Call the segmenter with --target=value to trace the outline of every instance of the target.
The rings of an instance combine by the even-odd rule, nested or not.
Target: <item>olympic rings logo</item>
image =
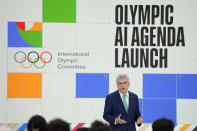
[[[20,63],[23,68],[32,68],[33,64],[37,69],[41,69],[45,67],[48,62],[49,64],[52,60],[52,54],[50,52],[46,51],[42,52],[39,56],[39,53],[35,51],[33,51],[29,52],[26,56],[26,53],[22,51],[17,51],[14,56],[14,60],[18,63]],[[44,54],[46,56],[45,54],[49,55],[50,59],[46,61],[46,58],[44,58]],[[27,66],[24,65],[24,63],[27,59],[30,64]],[[43,64],[41,66],[37,64],[36,64],[40,59]],[[32,54],[36,54],[34,55],[38,56],[34,58],[30,57]],[[19,60],[17,59],[19,55],[20,59]],[[20,54],[24,55],[21,57]]]

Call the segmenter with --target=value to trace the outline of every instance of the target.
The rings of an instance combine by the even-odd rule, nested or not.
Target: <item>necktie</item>
[[[123,96],[123,103],[126,111],[128,114],[128,107],[126,99],[127,95],[125,93]]]

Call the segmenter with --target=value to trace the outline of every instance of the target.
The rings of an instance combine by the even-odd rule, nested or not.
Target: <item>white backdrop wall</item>
[[[77,97],[77,74],[85,73],[96,74],[104,73],[107,78],[109,84],[107,89],[109,94],[117,89],[115,81],[117,75],[121,73],[126,73],[130,76],[131,84],[130,91],[136,93],[142,102],[142,115],[143,113],[143,100],[147,100],[143,96],[144,79],[144,74],[197,74],[197,57],[196,53],[197,45],[196,46],[197,35],[196,31],[197,16],[195,15],[197,3],[195,0],[185,1],[152,1],[108,0],[76,0],[76,22],[71,23],[57,22],[43,22],[43,0],[0,0],[0,87],[0,123],[25,123],[32,115],[39,114],[44,116],[48,121],[55,118],[59,117],[71,123],[80,123],[78,122],[91,123],[96,119],[103,120],[102,115],[103,113],[105,97],[91,97],[83,98]],[[114,63],[115,58],[114,51],[115,30],[117,26],[114,21],[115,17],[115,7],[117,4],[124,5],[165,5],[170,4],[174,6],[174,22],[172,26],[183,26],[186,46],[181,48],[168,47],[168,68],[115,68]],[[42,22],[42,48],[8,47],[8,22]],[[10,98],[7,96],[8,86],[8,73],[42,73],[42,79],[41,98]],[[38,69],[34,67],[27,69],[21,67],[20,64],[14,61],[14,56],[17,51],[23,51],[26,53],[33,51],[40,53],[47,50],[54,56],[51,62],[42,69]],[[172,99],[176,101],[175,122],[179,124],[196,124],[197,122],[195,115],[197,108],[197,97],[185,99],[176,97]],[[79,61],[73,64],[77,64],[87,67],[84,69],[62,69],[58,68],[59,63],[63,65],[57,58],[68,59],[66,58],[78,60]],[[58,56],[58,52],[74,53],[72,52],[88,53],[88,56]],[[145,115],[145,121],[150,123],[148,116]],[[195,83],[193,89],[197,88]],[[159,97],[158,100],[166,98]],[[191,77],[195,80],[197,77]],[[71,65],[74,63],[66,63]]]

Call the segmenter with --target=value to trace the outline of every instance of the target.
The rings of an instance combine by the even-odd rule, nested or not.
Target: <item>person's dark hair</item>
[[[193,131],[197,131],[197,126],[192,130]]]
[[[70,131],[70,127],[68,123],[65,121],[61,119],[55,119],[51,121],[48,125],[48,131]]]
[[[90,131],[90,128],[84,127],[80,128],[78,128],[77,131]]]
[[[174,125],[173,121],[165,118],[162,118],[155,120],[152,125],[152,127],[153,131],[173,131],[174,127]]]
[[[47,122],[46,121],[42,116],[38,115],[35,115],[31,117],[28,122],[27,129],[29,131],[34,131],[32,130],[37,129],[39,131],[47,131]]]
[[[102,122],[97,120],[95,121],[91,124],[91,131],[112,131],[111,127],[110,127]]]

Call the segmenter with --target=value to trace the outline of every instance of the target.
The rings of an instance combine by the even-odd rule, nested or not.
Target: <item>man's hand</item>
[[[126,120],[120,119],[121,115],[121,113],[115,120],[117,124],[126,124],[128,122],[124,121]]]
[[[137,120],[137,124],[141,124],[143,120],[142,118],[142,114]]]

